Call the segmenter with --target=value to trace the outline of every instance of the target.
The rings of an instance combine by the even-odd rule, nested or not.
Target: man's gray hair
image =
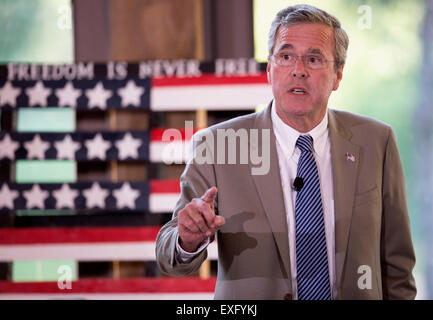
[[[333,29],[334,37],[334,51],[335,71],[345,64],[347,48],[348,48],[349,40],[347,34],[341,27],[341,25],[338,19],[332,15],[320,9],[310,5],[301,4],[288,7],[279,11],[272,23],[271,26],[268,38],[268,46],[269,54],[268,59],[272,56],[274,48],[276,35],[280,26],[289,26],[302,23],[317,23],[329,26]]]

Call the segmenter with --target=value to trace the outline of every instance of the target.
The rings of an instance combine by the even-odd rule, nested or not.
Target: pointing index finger
[[[209,204],[213,205],[217,193],[217,189],[214,185],[213,187],[209,188],[201,198],[204,201]]]

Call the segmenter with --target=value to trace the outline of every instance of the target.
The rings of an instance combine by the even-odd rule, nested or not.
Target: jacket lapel
[[[329,120],[329,131],[331,146],[331,153],[333,176],[334,206],[335,210],[335,253],[336,273],[338,288],[340,288],[341,280],[347,249],[350,228],[352,216],[358,166],[360,159],[360,147],[354,144],[350,141],[352,136],[351,132],[344,127],[338,120],[334,110],[329,110],[328,114]]]
[[[269,173],[262,175],[252,175],[260,199],[271,227],[274,238],[278,248],[279,253],[284,265],[287,275],[289,281],[288,285],[291,293],[291,279],[290,264],[287,223],[285,209],[278,158],[276,147],[276,139],[272,128],[271,113],[271,104],[265,110],[257,114],[254,127],[260,129],[268,129],[270,132],[270,144],[269,148],[270,152],[270,159]],[[254,148],[258,148],[259,153],[263,152],[261,134],[260,132],[257,145],[251,142],[250,147]]]

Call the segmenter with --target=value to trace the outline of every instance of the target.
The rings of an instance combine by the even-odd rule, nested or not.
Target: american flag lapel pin
[[[346,160],[353,162],[355,162],[355,160],[356,160],[354,155],[350,153],[347,152],[345,155],[346,156]]]

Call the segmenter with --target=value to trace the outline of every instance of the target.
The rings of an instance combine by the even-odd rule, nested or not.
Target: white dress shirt
[[[273,130],[276,137],[276,147],[278,156],[285,208],[288,227],[289,252],[291,265],[292,295],[294,300],[298,298],[297,285],[296,252],[295,244],[296,242],[295,227],[295,211],[296,191],[292,189],[293,182],[296,176],[298,163],[301,152],[299,148],[296,148],[296,142],[301,133],[292,128],[283,122],[276,112],[274,101],[272,103],[271,117],[273,126]],[[335,247],[334,206],[333,185],[330,143],[328,132],[328,117],[326,113],[319,125],[307,133],[313,138],[313,148],[319,175],[322,200],[327,248],[328,264],[332,299],[337,299],[337,293],[335,263]],[[179,237],[176,244],[177,258],[181,263],[188,263],[197,255],[209,245],[209,239],[204,241],[196,251],[192,253],[184,251],[179,244]]]

